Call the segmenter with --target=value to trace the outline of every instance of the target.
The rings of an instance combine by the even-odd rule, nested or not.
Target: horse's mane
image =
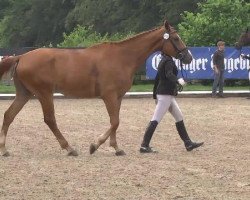
[[[137,39],[137,38],[145,35],[152,32],[160,29],[162,27],[156,27],[156,28],[146,31],[142,32],[128,38],[118,41],[110,42],[113,43],[121,43],[128,42],[132,40]]]
[[[139,33],[128,38],[120,40],[121,41],[115,41],[105,42],[97,44],[96,44],[90,47],[93,48],[98,47],[102,45],[117,45],[132,41],[138,38],[139,37],[143,36],[154,31],[161,29],[163,27],[156,27],[156,28],[146,31]]]

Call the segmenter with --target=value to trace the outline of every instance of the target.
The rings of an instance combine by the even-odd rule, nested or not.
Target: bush
[[[232,45],[236,42],[236,38],[239,37],[241,31],[250,25],[249,24],[250,13],[249,10],[250,5],[247,1],[239,0],[208,0],[198,4],[198,13],[185,12],[183,16],[183,20],[178,26],[180,34],[183,40],[190,46],[213,46],[218,39],[223,39],[226,43],[226,45]]]
[[[85,27],[78,25],[71,33],[67,35],[66,33],[63,34],[64,40],[64,41],[56,46],[61,47],[88,47],[93,45],[93,44],[111,41],[116,41],[130,37],[132,34],[131,32],[127,34],[115,33],[117,34],[112,35],[108,35],[107,33],[104,35],[102,35],[93,30],[92,26],[86,27]]]

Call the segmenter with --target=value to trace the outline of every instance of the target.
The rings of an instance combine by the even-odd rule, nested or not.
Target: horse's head
[[[185,44],[180,37],[177,32],[173,27],[172,28],[166,20],[164,23],[165,32],[163,36],[163,40],[164,40],[162,49],[163,53],[174,57],[181,60],[184,64],[190,64],[193,58],[192,55]]]
[[[235,43],[235,48],[239,50],[243,47],[241,46],[249,45],[250,43],[250,30],[249,32],[248,27],[245,32],[241,34],[240,38],[239,38],[238,42]]]

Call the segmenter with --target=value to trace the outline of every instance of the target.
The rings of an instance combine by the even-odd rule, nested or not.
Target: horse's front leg
[[[100,146],[101,145],[110,137],[110,146],[114,147],[115,151],[116,151],[116,155],[125,155],[125,153],[123,150],[119,149],[117,144],[116,137],[116,131],[119,125],[119,114],[121,103],[121,98],[117,98],[117,96],[113,95],[115,96],[110,96],[103,99],[110,117],[110,122],[111,126],[106,133],[105,133],[98,137],[98,139],[97,144],[91,144],[90,149],[90,154],[93,154]]]
[[[119,108],[118,112],[118,116],[115,116],[114,119],[115,123],[117,123],[117,127],[115,127],[115,130],[114,128],[112,132],[111,130],[110,137],[110,146],[114,148],[116,152],[116,155],[119,156],[126,155],[126,154],[123,150],[119,148],[117,143],[116,136],[117,131],[119,124],[119,114],[121,103],[122,98],[119,98],[118,100]],[[110,121],[113,121],[112,120],[112,119],[111,115],[110,117]],[[111,126],[112,124],[112,122],[111,122]]]

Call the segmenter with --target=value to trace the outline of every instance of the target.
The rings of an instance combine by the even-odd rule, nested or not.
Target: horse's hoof
[[[97,149],[97,145],[92,143],[90,146],[89,150],[90,154],[93,154]]]
[[[11,156],[9,155],[11,154],[7,151],[3,153],[2,156],[7,157]]]
[[[76,150],[73,150],[69,152],[68,155],[69,156],[78,156],[78,154]]]
[[[127,154],[122,150],[118,151],[114,154],[117,156],[123,156]]]

